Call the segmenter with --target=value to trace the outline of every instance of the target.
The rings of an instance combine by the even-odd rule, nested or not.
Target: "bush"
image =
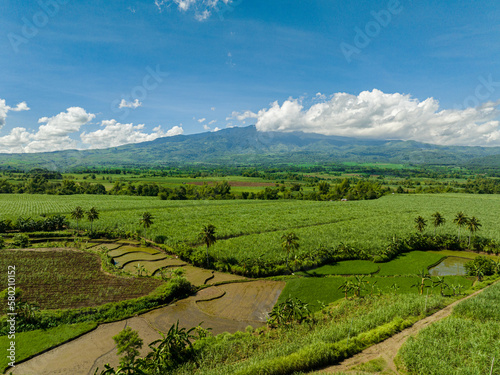
[[[12,241],[12,245],[16,247],[23,248],[27,247],[30,243],[28,235],[24,234],[17,234],[13,237]]]
[[[166,240],[167,242],[168,237],[164,235],[157,235],[156,237],[155,235],[154,241],[155,243],[160,244],[165,244]]]
[[[0,238],[0,249],[3,249],[5,246],[5,242],[3,237],[1,235]]]
[[[493,275],[495,272],[496,262],[491,259],[484,256],[479,256],[474,259],[468,262],[464,266],[466,271],[469,276],[479,276],[478,271],[482,272],[482,276],[486,276]]]

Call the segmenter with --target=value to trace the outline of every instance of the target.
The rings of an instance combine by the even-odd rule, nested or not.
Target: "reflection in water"
[[[466,275],[466,271],[464,267],[465,263],[471,260],[469,259],[458,257],[451,256],[444,259],[441,263],[434,267],[429,270],[430,276],[440,276],[461,275]]]

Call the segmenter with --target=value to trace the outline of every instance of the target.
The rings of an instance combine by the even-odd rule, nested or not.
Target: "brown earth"
[[[203,322],[202,327],[211,329],[212,334],[228,332],[244,331],[246,327],[250,325],[255,328],[265,324],[267,313],[273,308],[286,282],[262,281],[251,281],[249,282],[209,287],[199,291],[196,295],[170,305],[124,321],[101,325],[95,330],[61,346],[18,365],[11,372],[17,375],[92,375],[97,367],[103,369],[106,362],[116,367],[118,363],[116,348],[112,337],[128,326],[139,332],[139,336],[144,340],[142,355],[147,351],[147,344],[161,337],[157,331],[167,332],[171,325],[179,321],[179,326],[189,328],[196,326]]]

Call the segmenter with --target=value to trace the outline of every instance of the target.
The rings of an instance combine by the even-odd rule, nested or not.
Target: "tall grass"
[[[241,333],[220,335],[202,340],[196,344],[198,355],[195,362],[188,363],[174,372],[175,375],[200,374],[272,374],[291,373],[298,371],[312,370],[320,366],[330,364],[348,354],[352,354],[368,344],[376,341],[410,324],[406,319],[420,315],[426,304],[425,297],[414,295],[374,297],[350,301],[343,301],[336,306],[326,309],[316,317],[320,320],[314,325],[303,324],[288,328]],[[444,298],[437,296],[430,296],[427,301],[427,310],[444,306]],[[350,343],[346,344],[349,336]]]
[[[500,312],[498,308],[500,301],[500,284],[496,283],[478,296],[462,302],[454,308],[452,316],[434,324],[420,332],[416,338],[410,338],[400,351],[399,356],[402,364],[410,375],[454,375],[459,374],[476,375],[491,374],[500,375]]]

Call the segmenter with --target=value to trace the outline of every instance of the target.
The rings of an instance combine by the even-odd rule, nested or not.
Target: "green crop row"
[[[410,338],[400,351],[399,355],[402,366],[407,370],[409,375],[422,375],[489,374],[496,375],[500,374],[500,311],[498,307],[500,303],[500,286],[498,282],[477,296],[462,302],[455,307],[452,316],[434,324],[421,331],[416,338]]]

